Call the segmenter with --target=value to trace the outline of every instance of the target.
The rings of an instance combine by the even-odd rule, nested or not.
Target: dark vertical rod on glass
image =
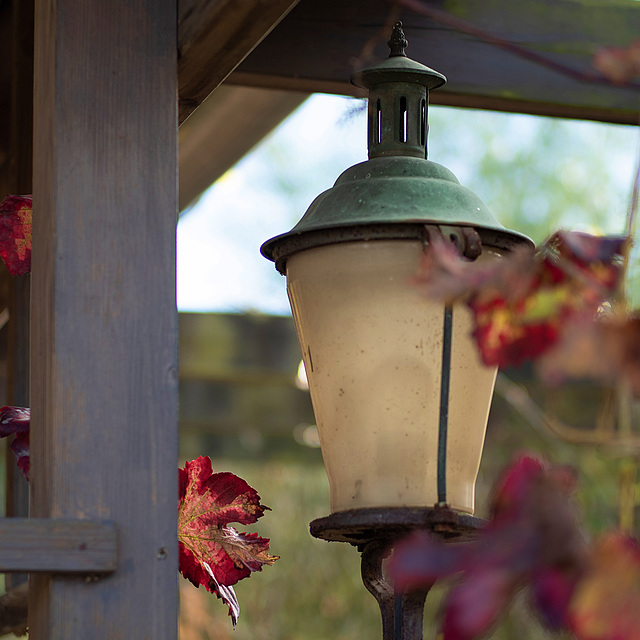
[[[447,441],[451,363],[453,316],[453,310],[451,305],[446,305],[444,312],[443,351],[442,352],[441,387],[438,444],[437,475],[438,503],[443,504],[447,502],[446,472],[447,452]]]

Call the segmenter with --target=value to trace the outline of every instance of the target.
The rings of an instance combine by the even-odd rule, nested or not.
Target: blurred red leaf
[[[636,40],[626,48],[618,47],[611,47],[601,48],[597,50],[593,58],[592,66],[613,82],[619,84],[625,84],[640,76],[640,40]]]
[[[495,570],[466,572],[464,578],[449,591],[443,605],[442,631],[444,640],[473,640],[484,636],[490,632],[510,603],[518,585],[519,577],[506,567],[495,568]]]
[[[570,569],[562,566],[554,567],[543,567],[533,573],[531,580],[532,604],[546,627],[554,631],[561,631],[567,627],[568,619],[568,611],[581,571],[581,566],[575,565]]]
[[[640,549],[635,539],[620,533],[609,533],[601,538],[592,549],[586,572],[577,586],[569,607],[570,628],[580,640],[640,640]]]
[[[524,295],[516,297],[509,291],[480,290],[467,302],[474,314],[476,328],[474,333],[484,362],[489,365],[516,365],[527,359],[538,357],[548,351],[558,340],[564,327],[572,321],[582,318],[592,319],[599,306],[615,292],[621,272],[624,238],[595,238],[586,234],[566,233],[560,232],[549,239],[534,259],[536,267],[534,276],[529,278],[529,288]]]
[[[473,541],[448,543],[424,533],[415,535],[397,545],[390,564],[390,571],[398,590],[429,586],[438,579],[457,574],[457,579],[443,601],[442,636],[445,640],[475,640],[487,636],[500,619],[518,590],[528,588],[535,611],[543,623],[552,631],[571,631],[578,640],[640,640],[640,546],[636,539],[618,532],[606,534],[592,545],[588,545],[582,536],[570,497],[576,486],[575,472],[567,467],[549,467],[537,459],[522,455],[504,472],[494,490],[491,520]]]
[[[272,565],[278,558],[268,554],[269,540],[254,534],[240,533],[227,524],[231,522],[254,524],[267,508],[260,504],[259,495],[245,481],[230,473],[213,473],[210,458],[201,457],[186,463],[184,469],[179,469],[179,496],[178,515],[179,563],[181,573],[196,586],[202,585],[208,590],[222,598],[228,606],[235,626],[237,619],[237,602],[231,586],[255,571],[260,571],[263,565]]]
[[[474,335],[484,364],[502,366],[517,365],[528,359],[537,358],[549,351],[559,340],[566,326],[585,318],[592,320],[599,307],[615,292],[622,272],[622,254],[626,241],[624,237],[597,237],[581,233],[560,232],[552,236],[537,252],[524,248],[496,260],[471,262],[457,255],[454,247],[437,236],[432,238],[414,283],[429,295],[451,301],[463,299],[474,315]]]
[[[28,275],[31,269],[32,218],[32,196],[7,196],[0,204],[0,256],[4,262],[10,274],[14,276]]]
[[[566,624],[566,611],[576,578],[583,566],[586,548],[570,498],[575,485],[575,473],[564,467],[547,467],[541,460],[521,455],[504,473],[496,485],[493,498],[492,519],[472,542],[446,543],[425,533],[417,534],[396,546],[390,565],[391,574],[398,590],[428,586],[438,579],[460,574],[443,603],[443,632],[445,640],[473,640],[487,635],[503,614],[517,591],[528,585],[532,586],[534,599],[545,622],[552,628],[560,628]]]
[[[30,452],[29,447],[30,409],[21,407],[3,406],[0,410],[0,438],[9,436],[15,434],[16,436],[11,444],[11,449],[16,457],[17,465],[29,481]]]
[[[513,512],[520,507],[531,490],[531,486],[544,471],[544,463],[539,458],[527,455],[523,455],[515,460],[500,476],[494,486],[492,492],[490,512],[493,520],[499,518],[505,513],[509,518]]]
[[[448,577],[463,571],[465,567],[467,546],[451,544],[445,544],[438,538],[426,532],[418,531],[396,547],[391,562],[391,570],[396,588],[404,591],[433,584],[436,580]]]
[[[30,466],[30,439],[29,432],[17,434],[10,447],[16,459],[18,468],[22,471],[26,479],[29,480]]]
[[[445,241],[442,236],[431,234],[427,250],[422,253],[418,272],[411,282],[430,298],[442,299],[449,303],[475,295],[482,291],[497,292],[515,299],[521,298],[529,291],[536,268],[534,249],[528,246],[517,248],[509,254],[507,258],[499,258],[497,254],[489,254],[487,258],[473,261],[463,257],[455,244]]]

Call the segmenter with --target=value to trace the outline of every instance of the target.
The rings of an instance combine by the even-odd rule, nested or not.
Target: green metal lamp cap
[[[463,186],[447,168],[426,159],[428,92],[447,82],[443,75],[406,57],[404,50],[407,44],[399,22],[390,41],[391,57],[382,63],[366,68],[351,79],[353,83],[369,89],[368,128],[369,160],[349,168],[339,177],[334,186],[317,197],[299,223],[289,232],[270,239],[261,248],[262,254],[276,263],[277,270],[285,274],[287,257],[310,248],[344,242],[390,239],[425,240],[425,224],[475,228],[483,245],[508,250],[519,244],[533,244],[525,236],[505,229],[493,216],[478,196]]]
[[[479,233],[483,245],[507,251],[519,245],[532,243],[526,236],[508,230],[495,219],[481,199],[470,190],[461,185],[453,173],[441,165],[422,159],[407,157],[378,157],[356,165],[344,171],[332,188],[319,195],[313,202],[300,222],[289,232],[275,237],[263,244],[261,251],[264,256],[275,262],[278,270],[284,274],[288,257],[303,250],[325,245],[346,242],[390,239],[407,240],[424,240],[425,225],[438,225],[472,227]]]

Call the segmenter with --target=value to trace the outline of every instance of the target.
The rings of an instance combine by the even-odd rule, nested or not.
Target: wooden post
[[[29,627],[32,640],[66,640],[70,638],[175,640],[177,633],[177,315],[175,305],[175,228],[177,217],[176,0],[37,0],[35,13],[34,202],[31,337],[31,508],[33,517],[112,520],[118,531],[118,560],[116,573],[94,581],[65,575],[30,576]]]

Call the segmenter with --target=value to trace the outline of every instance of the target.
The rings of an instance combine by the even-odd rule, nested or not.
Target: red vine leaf
[[[29,443],[30,413],[30,408],[5,406],[0,409],[0,438],[9,436],[15,434],[16,436],[11,444],[11,448],[16,458],[18,467],[29,481],[29,474],[30,456]]]
[[[279,557],[269,555],[269,540],[252,533],[242,533],[229,526],[228,522],[255,523],[268,508],[260,504],[260,496],[245,481],[230,473],[213,473],[210,459],[205,456],[185,464],[184,469],[178,469],[179,485],[178,519],[179,571],[196,586],[204,585],[206,589],[215,594],[229,607],[229,613],[235,627],[239,613],[239,606],[232,585],[267,564],[272,565]],[[29,480],[29,446],[30,408],[4,406],[0,410],[0,438],[16,434],[11,447],[16,457],[18,466]]]
[[[533,573],[531,583],[532,598],[534,607],[546,627],[553,631],[561,631],[567,627],[569,606],[576,589],[580,575],[580,568],[575,565],[571,571],[561,565],[556,567],[542,567]]]
[[[445,599],[442,631],[444,640],[472,640],[483,636],[490,632],[510,603],[518,585],[518,575],[505,567],[497,570],[484,570],[467,572],[464,578],[450,590]]]
[[[461,255],[455,244],[445,241],[443,237],[434,234],[429,239],[427,250],[422,254],[420,266],[417,274],[413,279],[413,284],[420,288],[424,294],[431,298],[442,299],[449,303],[462,299],[467,299],[484,290],[491,296],[499,293],[514,299],[518,299],[526,295],[531,286],[531,281],[535,274],[535,251],[528,246],[516,248],[504,259],[483,260],[471,261]]]
[[[213,473],[210,458],[202,457],[186,463],[184,469],[179,469],[179,496],[178,515],[179,563],[181,573],[196,586],[203,585],[206,589],[222,598],[228,606],[235,625],[237,618],[237,602],[230,587],[255,571],[260,571],[263,565],[272,565],[279,558],[269,555],[269,540],[250,533],[242,533],[229,526],[230,521],[245,524],[254,524],[267,508],[260,504],[259,494],[244,481],[231,473]]]
[[[31,269],[32,217],[32,196],[7,196],[0,204],[0,256],[4,262],[10,274],[14,276],[20,276],[28,274]]]
[[[526,359],[535,358],[545,353],[559,340],[564,327],[583,318],[592,320],[600,305],[615,292],[621,272],[624,238],[597,238],[583,234],[559,232],[550,238],[533,260],[534,272],[526,274],[528,288],[523,295],[506,291],[479,291],[467,302],[475,317],[475,336],[485,363],[489,365],[517,365]]]
[[[567,610],[576,582],[585,562],[586,545],[581,533],[569,498],[575,486],[575,475],[565,467],[548,467],[537,459],[522,455],[509,467],[497,484],[493,499],[492,520],[472,542],[448,543],[423,533],[412,537],[396,546],[389,568],[396,588],[401,590],[432,585],[435,580],[457,574],[456,582],[443,602],[442,628],[444,640],[472,640],[486,636],[500,619],[517,591],[529,585],[542,620],[553,629],[566,627]]]
[[[504,516],[510,518],[530,492],[533,485],[544,471],[544,463],[539,458],[527,455],[519,458],[503,472],[493,487],[490,507],[491,515],[493,520]]]
[[[508,366],[521,364],[524,360],[537,358],[548,352],[562,337],[564,329],[584,319],[592,321],[598,309],[616,291],[622,270],[622,253],[627,239],[620,237],[597,237],[581,233],[560,232],[552,236],[537,252],[524,248],[497,260],[470,262],[456,254],[455,249],[441,238],[432,237],[418,276],[413,280],[427,295],[443,298],[449,302],[463,299],[474,315],[474,335],[483,361],[488,365]]]

